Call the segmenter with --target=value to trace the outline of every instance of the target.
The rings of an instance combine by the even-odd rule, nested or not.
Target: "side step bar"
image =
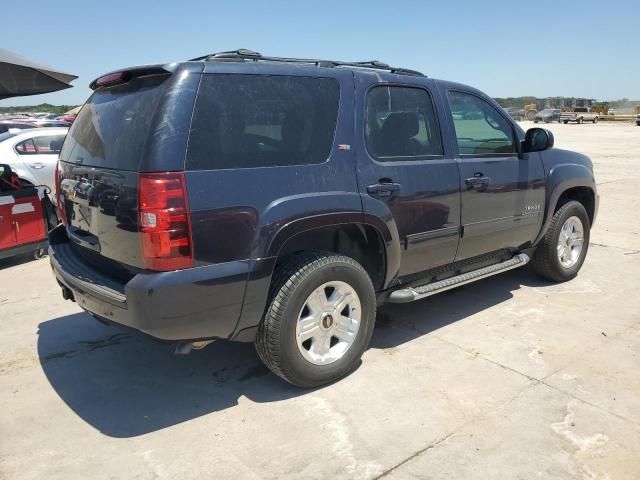
[[[521,253],[508,260],[498,264],[492,265],[443,280],[417,287],[412,287],[400,289],[392,292],[388,298],[388,302],[393,303],[406,303],[421,299],[466,284],[500,273],[520,267],[528,263],[530,259],[526,254]]]

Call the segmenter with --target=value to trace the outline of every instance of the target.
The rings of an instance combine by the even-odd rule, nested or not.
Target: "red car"
[[[55,120],[63,121],[71,123],[75,120],[76,116],[77,115],[63,115],[55,118],[57,119]]]

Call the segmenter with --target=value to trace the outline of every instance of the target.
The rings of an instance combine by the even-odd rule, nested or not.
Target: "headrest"
[[[381,135],[390,135],[408,139],[414,137],[419,131],[419,121],[417,113],[403,112],[392,113],[387,117],[382,126],[381,131]]]

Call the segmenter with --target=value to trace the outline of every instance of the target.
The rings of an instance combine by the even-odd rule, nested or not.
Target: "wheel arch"
[[[284,226],[274,235],[265,252],[265,258],[256,261],[256,265],[248,280],[242,312],[231,338],[237,341],[253,341],[261,318],[267,303],[274,271],[285,259],[298,252],[306,250],[325,250],[350,256],[360,263],[370,276],[376,290],[381,290],[388,283],[387,278],[394,275],[397,270],[390,256],[394,251],[388,247],[399,247],[392,240],[392,233],[385,229],[386,224],[381,221],[376,226],[375,219],[371,222],[363,221],[362,212],[344,213],[328,214],[317,217],[304,217]]]
[[[388,268],[387,263],[387,251],[383,235],[375,226],[361,222],[346,222],[344,223],[329,223],[300,229],[301,225],[297,225],[294,232],[283,232],[274,239],[275,245],[272,245],[271,254],[276,257],[275,268],[287,258],[297,253],[307,250],[322,250],[348,256],[360,263],[369,275],[377,291],[385,287]]]
[[[547,186],[548,192],[543,225],[539,234],[533,245],[537,245],[547,231],[555,212],[563,205],[569,201],[574,200],[580,202],[585,208],[589,217],[590,225],[593,225],[597,213],[598,203],[598,199],[595,182],[592,171],[588,167],[578,164],[566,164],[562,165],[558,165],[552,169],[549,175]]]

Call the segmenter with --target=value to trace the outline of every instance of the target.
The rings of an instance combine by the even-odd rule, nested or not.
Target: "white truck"
[[[576,107],[573,112],[562,112],[559,120],[565,124],[569,122],[575,122],[579,124],[586,122],[590,122],[597,123],[599,119],[599,116],[597,112],[592,112],[591,108],[585,107]]]

